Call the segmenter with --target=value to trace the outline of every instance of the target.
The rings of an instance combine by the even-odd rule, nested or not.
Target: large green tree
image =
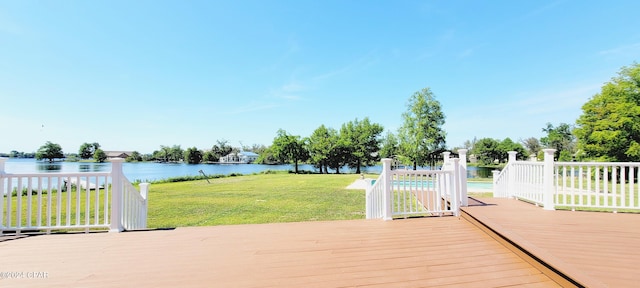
[[[337,138],[337,131],[331,128],[327,128],[325,125],[321,125],[321,126],[314,130],[311,136],[306,139],[306,145],[309,152],[310,159],[311,163],[315,165],[320,171],[320,173],[328,173],[328,167],[329,159],[331,154],[332,144],[336,142]]]
[[[157,150],[153,152],[153,158],[160,161],[165,162],[178,162],[183,160],[184,152],[180,145],[174,145],[170,147],[168,146],[161,145],[159,151]]]
[[[336,174],[340,174],[340,169],[344,166],[348,164],[351,156],[352,150],[344,137],[341,137],[336,131],[335,135],[329,138],[331,143],[328,160],[328,167],[335,170]]]
[[[577,126],[574,131],[578,141],[578,147],[583,155],[587,158],[609,161],[640,161],[640,64],[635,63],[629,67],[623,67],[616,76],[602,87],[600,93],[596,94],[582,106],[583,113],[576,121]]]
[[[490,138],[482,138],[475,143],[473,150],[473,154],[475,154],[479,162],[486,165],[491,164],[500,159],[501,155],[499,148],[500,142],[497,140]]]
[[[350,148],[350,154],[347,160],[349,167],[356,168],[356,173],[360,175],[362,166],[370,166],[376,164],[379,160],[380,141],[381,143],[380,135],[384,129],[382,126],[376,123],[371,123],[366,116],[362,121],[356,120],[348,122],[342,125],[340,132],[340,136],[344,139],[346,146]]]
[[[205,151],[203,154],[203,161],[208,163],[215,162],[219,161],[219,158],[216,158],[212,152],[213,151]]]
[[[529,155],[537,155],[540,150],[541,152],[542,146],[540,140],[534,137],[530,137],[523,140],[521,140],[522,145],[527,149]]]
[[[155,158],[163,162],[168,162],[170,159],[171,149],[169,146],[161,145],[159,151],[154,151],[154,158]]]
[[[79,155],[81,159],[88,159],[93,158],[95,151],[99,149],[100,148],[100,144],[96,142],[92,143],[84,143],[80,146],[79,151]]]
[[[542,131],[547,133],[547,136],[541,138],[540,141],[542,145],[548,148],[556,149],[554,157],[555,160],[566,161],[572,160],[572,156],[575,152],[575,148],[576,144],[575,137],[573,134],[573,127],[566,123],[561,123],[555,128],[551,123],[547,123],[547,127],[542,129]]]
[[[143,155],[142,155],[137,151],[133,151],[126,159],[127,162],[134,162],[143,161]]]
[[[184,155],[184,151],[181,147],[180,145],[174,145],[170,148],[169,159],[169,160],[174,162],[178,162],[184,159],[183,157]]]
[[[94,160],[97,162],[102,163],[106,161],[107,157],[106,152],[105,152],[101,149],[97,148],[99,149],[96,149],[93,155]]]
[[[525,148],[519,143],[514,142],[510,138],[506,138],[498,144],[497,148],[499,157],[497,158],[501,162],[508,162],[508,152],[514,151],[517,152],[516,159],[526,159],[528,155]]]
[[[400,152],[399,146],[398,139],[393,133],[389,131],[383,139],[382,142],[382,146],[379,153],[381,158],[395,158]]]
[[[185,160],[188,164],[199,164],[202,162],[203,158],[203,153],[195,147],[191,147],[193,148],[189,148],[185,151],[184,152],[184,156],[183,156]]]
[[[301,137],[288,134],[285,130],[279,128],[277,135],[274,139],[270,149],[274,157],[282,163],[289,163],[293,162],[295,166],[295,173],[298,173],[298,166],[299,162],[307,160],[309,156],[308,152],[305,147],[305,144]]]
[[[435,164],[435,160],[439,158],[441,153],[445,150],[445,140],[446,134],[442,127],[445,122],[445,116],[441,109],[440,102],[436,100],[435,96],[429,88],[425,88],[420,91],[414,93],[410,98],[407,105],[407,110],[403,115],[403,124],[399,131],[399,140],[403,158],[407,161],[413,163],[413,170],[417,169],[417,166],[422,166],[428,163],[432,165]]]
[[[211,151],[210,160],[213,162],[217,162],[222,157],[229,155],[234,150],[232,146],[228,144],[227,140],[221,139],[223,140],[217,140],[215,145],[212,146]]]
[[[58,144],[47,141],[44,145],[40,147],[36,153],[36,160],[40,160],[47,159],[49,162],[53,162],[54,159],[57,159],[64,158],[64,155],[61,146]]]

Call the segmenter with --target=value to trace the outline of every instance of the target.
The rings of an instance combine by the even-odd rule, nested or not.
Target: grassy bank
[[[359,219],[365,219],[365,190],[346,190],[347,186],[361,176],[356,174],[329,175],[315,174],[290,174],[285,172],[262,174],[226,176],[207,180],[203,179],[186,181],[171,180],[155,182],[149,187],[148,228],[157,228],[268,223],[283,222],[320,221]],[[49,195],[44,193],[42,197],[51,197],[52,221],[56,222],[59,209],[61,214],[59,218],[65,223],[67,205],[71,205],[71,211],[76,211],[77,201],[75,191],[71,196],[65,192],[60,194],[55,191]],[[85,193],[80,193],[81,208],[79,222],[74,213],[68,224],[84,223],[86,202]],[[91,193],[88,212],[92,220],[95,214],[94,207],[96,196],[101,204],[104,199],[102,193]],[[27,212],[26,204],[30,199],[32,207],[38,206],[38,195],[21,197],[24,216]],[[12,198],[12,207],[17,207],[17,196]],[[32,218],[37,219],[36,208],[31,211]],[[473,195],[473,196],[490,197],[491,193]],[[63,198],[59,208],[57,202],[61,194]],[[27,226],[26,217],[22,217],[22,225]],[[375,179],[379,175],[366,175],[365,177]],[[42,214],[47,215],[46,207],[42,207]],[[72,197],[70,202],[66,197]]]
[[[148,227],[153,228],[192,226],[286,222],[355,219],[363,219],[365,215],[365,191],[344,189],[360,176],[352,174],[340,175],[325,175],[311,174],[299,175],[284,173],[264,174],[209,179],[210,183],[205,180],[154,184],[150,187],[148,218]]]

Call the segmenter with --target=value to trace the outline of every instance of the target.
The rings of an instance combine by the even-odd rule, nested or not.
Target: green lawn
[[[184,226],[202,226],[236,224],[288,222],[354,219],[363,219],[365,215],[365,191],[344,189],[360,176],[352,174],[339,175],[297,174],[277,173],[229,177],[206,180],[154,184],[150,185],[148,216],[148,228],[162,228]]]
[[[365,191],[344,189],[361,176],[354,174],[329,175],[313,174],[299,174],[279,173],[224,177],[206,180],[152,183],[149,190],[148,228],[165,228],[174,227],[287,222],[365,219]],[[57,219],[56,215],[60,209],[62,222],[66,223],[67,192],[62,193],[61,207],[56,206],[58,193],[54,192],[51,196],[53,201],[52,213],[54,224]],[[86,198],[82,192],[80,201],[82,209],[80,213],[80,221],[76,221],[76,214],[71,215],[69,224],[84,223]],[[93,224],[95,197],[101,197],[97,200],[102,204],[103,198],[102,193],[91,193],[89,213]],[[32,213],[32,225],[36,220],[36,195],[31,199],[34,209]],[[75,212],[77,194],[73,193],[70,204]],[[22,196],[24,215],[28,200],[27,196]],[[43,207],[43,222],[46,221],[46,207]],[[376,179],[379,175],[365,175],[366,178]],[[12,197],[13,208],[17,203],[17,197]],[[481,194],[475,195],[470,193],[471,196],[491,196]],[[26,224],[25,215],[21,221]]]

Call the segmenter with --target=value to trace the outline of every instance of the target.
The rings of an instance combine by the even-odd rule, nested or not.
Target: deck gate
[[[467,205],[466,196],[466,165],[461,165],[460,159],[449,159],[447,152],[442,170],[421,170],[391,169],[391,159],[382,159],[383,171],[374,184],[367,189],[366,200],[366,213],[367,219],[379,219],[390,220],[394,218],[404,218],[414,216],[440,216],[448,214],[459,216],[459,207]],[[466,163],[466,151],[461,151],[460,155]]]

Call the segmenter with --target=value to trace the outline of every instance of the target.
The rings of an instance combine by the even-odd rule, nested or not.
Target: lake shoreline
[[[201,164],[142,162],[123,162],[123,172],[130,182],[151,182],[180,177],[191,177],[201,175],[227,175],[236,174],[247,175],[271,171],[294,171],[295,167],[293,164],[243,164],[215,163]],[[35,173],[58,172],[66,173],[89,172],[109,172],[111,168],[111,162],[84,162],[58,161],[52,162],[35,160],[34,158],[6,158],[5,173]],[[485,171],[478,167],[468,166],[468,179],[485,180],[490,175],[490,170]],[[304,173],[320,173],[319,169],[310,164],[299,164],[298,169]],[[381,165],[360,168],[363,174],[380,174],[382,170]],[[355,174],[355,170],[345,167],[340,170],[341,174]]]

